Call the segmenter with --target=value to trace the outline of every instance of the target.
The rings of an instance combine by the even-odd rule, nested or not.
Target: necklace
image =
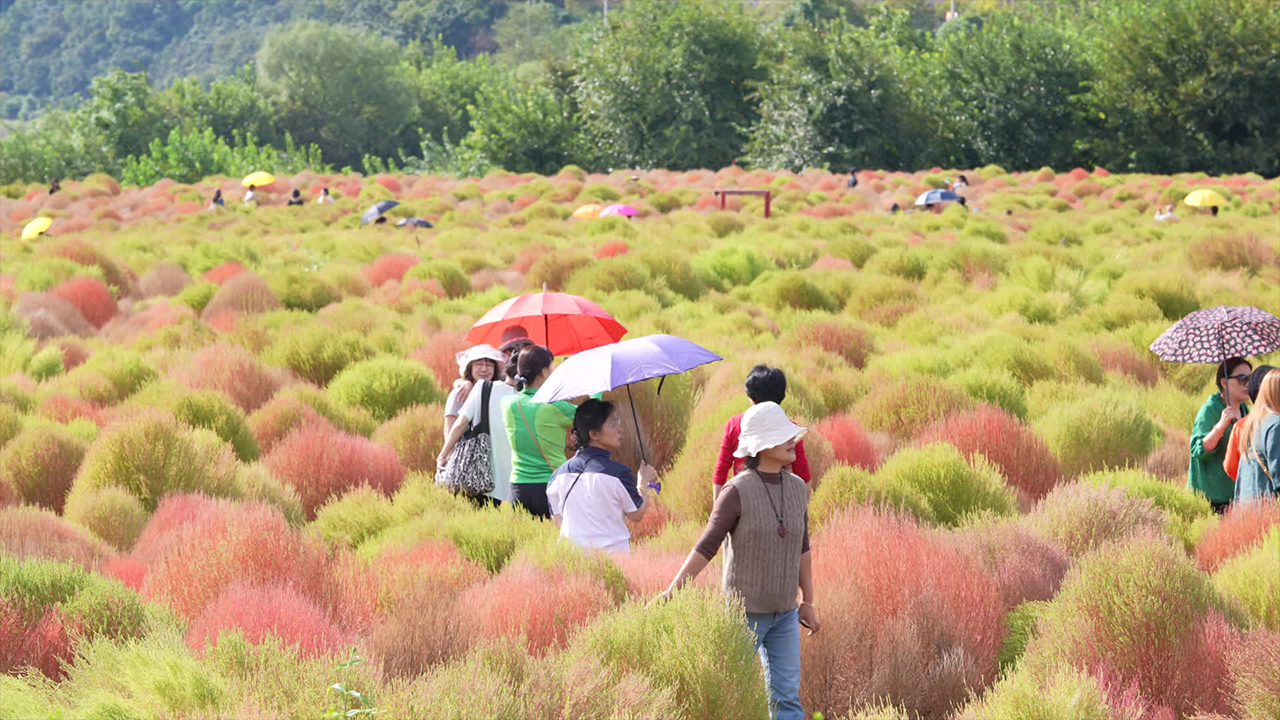
[[[766,492],[766,496],[775,515],[778,524],[777,531],[779,537],[786,538],[787,530],[784,523],[785,505],[785,485],[780,485],[780,494],[781,512],[779,511],[778,506],[774,503],[768,484],[764,481],[763,477],[757,474]]]

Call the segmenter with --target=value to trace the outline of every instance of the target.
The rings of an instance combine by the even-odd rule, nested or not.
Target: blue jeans
[[[798,611],[794,610],[778,613],[747,613],[746,618],[749,626],[756,636],[756,645],[765,672],[771,720],[804,720],[804,711],[799,698],[801,677],[800,638]]]

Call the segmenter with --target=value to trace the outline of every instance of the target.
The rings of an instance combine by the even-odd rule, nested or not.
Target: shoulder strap
[[[474,422],[468,430],[464,433],[464,437],[469,438],[473,438],[482,434],[490,434],[489,413],[489,405],[492,387],[492,382],[488,380],[482,380],[480,401],[481,407],[479,422]]]
[[[539,442],[536,434],[528,422],[520,402],[520,397],[518,394],[515,399],[515,403],[524,424],[542,457],[552,471],[557,468],[550,460],[542,449]]]

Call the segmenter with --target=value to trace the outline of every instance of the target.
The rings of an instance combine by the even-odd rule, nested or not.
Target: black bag
[[[489,423],[489,404],[492,386],[492,381],[485,380],[482,387],[480,420],[469,428],[455,446],[447,466],[436,476],[436,482],[454,492],[471,497],[481,496],[495,490],[491,466],[491,439]]]

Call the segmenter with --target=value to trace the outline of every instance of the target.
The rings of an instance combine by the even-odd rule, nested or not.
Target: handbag
[[[480,420],[469,428],[455,446],[447,466],[437,475],[436,482],[446,487],[453,492],[471,497],[481,496],[493,491],[495,487],[491,467],[491,439],[489,421],[489,404],[493,382],[485,380],[482,387]]]

